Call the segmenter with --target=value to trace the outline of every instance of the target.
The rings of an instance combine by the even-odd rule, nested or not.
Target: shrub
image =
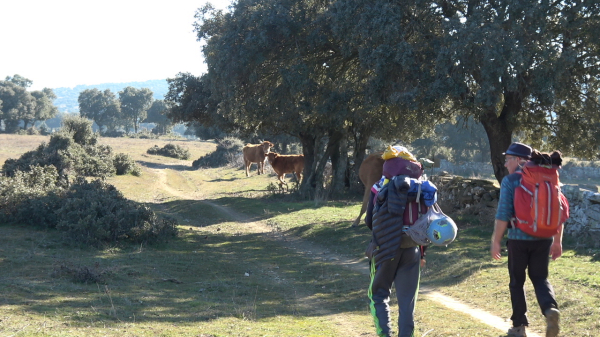
[[[145,139],[158,139],[160,135],[154,134],[150,131],[146,130],[144,130],[137,133],[135,133],[129,136],[130,138]]]
[[[56,221],[54,211],[59,201],[59,197],[62,187],[59,181],[57,171],[55,167],[50,165],[45,167],[39,166],[35,166],[26,172],[16,171],[13,177],[0,177],[0,222],[17,222],[48,227],[53,227],[52,223]]]
[[[97,145],[82,145],[75,140],[71,132],[61,131],[52,135],[48,144],[43,143],[35,150],[27,152],[18,159],[10,159],[6,160],[3,166],[3,172],[8,176],[12,176],[15,171],[27,171],[32,167],[37,165],[42,166],[54,165],[61,176],[66,179],[70,176],[76,176],[80,175],[98,177],[103,177],[113,175],[115,170],[112,160],[112,150],[109,146]],[[94,142],[89,139],[83,141],[80,137],[81,142]]]
[[[101,134],[103,135],[101,136],[106,137],[115,138],[124,137],[126,136],[126,132],[121,130],[107,130]]]
[[[90,145],[96,145],[98,138],[98,134],[94,133],[92,127],[93,121],[82,117],[74,116],[65,117],[62,121],[62,131],[70,135],[73,140],[78,144],[83,146]]]
[[[238,166],[244,144],[239,138],[228,137],[218,141],[216,150],[194,161],[192,165],[194,168],[207,167],[221,167],[229,165],[233,165]]]
[[[17,222],[39,227],[55,228],[63,232],[67,242],[72,243],[99,246],[103,244],[112,244],[120,242],[151,243],[163,241],[177,234],[177,222],[169,218],[159,218],[149,208],[126,199],[115,187],[100,180],[89,182],[81,176],[68,188],[61,186],[56,169],[52,166],[41,167],[37,166],[26,172],[17,171],[13,177],[0,177],[0,222]]]
[[[141,169],[129,154],[119,153],[114,156],[113,162],[117,175],[122,175],[131,174],[135,176],[141,176]]]
[[[41,122],[38,127],[39,129],[39,133],[42,135],[49,135],[51,133],[51,129],[49,128],[45,122]]]
[[[27,131],[27,135],[40,135],[40,131],[36,128],[35,127],[31,127],[26,130]]]
[[[184,147],[175,144],[169,143],[162,148],[160,148],[156,145],[155,145],[147,150],[147,154],[160,155],[180,159],[185,160],[189,159],[190,153],[188,149]]]
[[[176,221],[169,219],[158,219],[155,213],[146,206],[138,205],[127,199],[113,186],[99,180],[88,182],[84,179],[80,179],[65,194],[63,204],[55,211],[59,219],[55,227],[64,232],[69,239],[78,242],[97,246],[103,243],[113,243],[121,241],[125,241],[138,243],[143,242],[151,243],[161,241],[177,234]]]

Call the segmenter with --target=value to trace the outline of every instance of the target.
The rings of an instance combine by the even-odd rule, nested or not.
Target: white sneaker
[[[547,321],[546,337],[554,337],[558,336],[559,330],[559,321],[560,313],[558,309],[554,308],[550,308],[545,311],[546,323]]]
[[[526,326],[522,325],[524,326],[514,327],[510,328],[507,333],[509,336],[520,337],[525,337],[527,336],[526,331]]]

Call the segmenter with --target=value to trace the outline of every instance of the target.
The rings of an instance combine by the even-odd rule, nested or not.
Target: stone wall
[[[579,179],[577,180],[585,179],[593,181],[597,181],[600,180],[600,167],[584,167],[566,166],[559,170],[560,176],[563,179]]]
[[[434,169],[433,173],[436,174],[441,171],[445,171],[451,174],[464,176],[485,177],[493,177],[493,171],[490,163],[468,162],[455,164],[446,160],[441,160],[439,168]],[[600,180],[600,167],[589,166],[583,167],[579,167],[567,164],[559,170],[560,175],[562,179],[575,179],[579,180],[583,179],[587,179],[592,181],[596,181]]]
[[[464,178],[460,176],[451,175],[445,172],[429,177],[438,189],[438,202],[442,205],[456,209],[468,208],[476,204],[484,204],[489,207],[497,207],[499,192],[499,188],[495,186],[491,181],[480,179]]]
[[[493,208],[497,208],[499,195],[499,188],[494,186],[493,182],[487,180],[466,178],[451,175],[445,172],[429,177],[438,189],[438,203],[445,209],[451,208],[458,209],[468,208],[478,204]],[[582,188],[576,185],[564,185],[562,189],[570,204],[570,217],[565,226],[565,234],[580,237],[600,245],[600,193]]]
[[[563,192],[569,201],[570,207],[570,217],[567,221],[565,227],[565,233],[572,235],[578,235],[588,236],[596,245],[600,245],[600,193],[585,189],[572,185],[566,185],[562,187]]]

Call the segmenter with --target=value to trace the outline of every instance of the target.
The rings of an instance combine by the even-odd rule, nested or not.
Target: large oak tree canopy
[[[307,189],[318,185],[320,171],[328,158],[338,158],[348,142],[357,163],[361,163],[368,137],[373,136],[407,142],[425,133],[440,119],[455,116],[472,117],[483,125],[489,139],[491,158],[497,180],[505,175],[502,153],[516,136],[543,150],[557,148],[568,154],[588,157],[597,156],[600,139],[598,105],[600,7],[596,1],[498,0],[494,1],[452,0],[437,1],[335,0],[239,0],[226,12],[207,6],[198,11],[196,27],[208,67],[208,73],[199,78],[184,73],[170,81],[171,91],[166,99],[176,104],[171,113],[180,118],[176,121],[192,121],[251,132],[261,129],[272,133],[284,132],[298,137],[302,142],[307,160]]]
[[[438,52],[438,66],[435,71],[442,79],[440,89],[442,94],[447,94],[459,114],[474,115],[483,125],[488,135],[495,174],[499,180],[506,174],[501,153],[506,149],[516,134],[536,147],[548,150],[557,148],[568,154],[589,157],[598,156],[600,118],[598,102],[599,67],[600,63],[598,32],[600,28],[600,9],[597,1],[533,1],[506,0],[502,1],[445,1],[440,3],[440,16],[443,20],[444,34],[440,38],[442,48]]]
[[[93,87],[93,89],[86,89],[80,93],[78,99],[80,114],[83,117],[93,120],[99,127],[101,131],[105,126],[108,131],[116,131],[116,130],[120,123],[119,121],[121,113],[120,103],[115,94],[108,89],[102,91]]]
[[[56,97],[52,89],[46,87],[43,90],[31,91],[26,90],[34,82],[17,74],[13,76],[7,76],[4,81],[0,81],[0,121],[4,121],[6,132],[16,132],[19,128],[19,123],[23,122],[23,128],[27,129],[30,125],[34,125],[36,121],[42,121],[52,118],[58,113],[58,109],[54,106],[53,101]]]
[[[407,142],[432,127],[436,112],[421,110],[419,117],[415,113],[420,105],[418,100],[402,99],[406,95],[393,93],[396,103],[392,105],[382,98],[377,88],[381,85],[380,74],[361,64],[358,48],[343,50],[348,42],[342,30],[336,31],[334,26],[346,15],[340,11],[334,14],[328,1],[245,1],[237,2],[229,13],[214,10],[209,5],[198,11],[196,28],[200,39],[205,40],[204,52],[209,71],[199,79],[185,73],[170,81],[170,94],[165,98],[176,104],[170,116],[180,121],[198,121],[206,125],[222,122],[221,128],[250,133],[258,129],[272,134],[285,133],[298,137],[302,143],[306,160],[304,190],[308,196],[321,186],[322,172],[328,159],[332,157],[335,175],[333,189],[342,188],[350,147],[357,169],[364,155],[368,138],[375,134],[384,139],[401,139]],[[420,94],[411,84],[411,92]]]

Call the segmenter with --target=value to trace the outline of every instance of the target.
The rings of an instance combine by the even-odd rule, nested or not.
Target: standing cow
[[[371,188],[376,182],[380,180],[382,176],[384,159],[382,157],[382,153],[378,152],[370,155],[363,161],[359,169],[359,178],[364,185],[365,191],[364,189],[363,201],[359,215],[353,223],[353,228],[359,225],[362,215],[366,212],[369,196],[370,196]]]
[[[281,185],[287,185],[283,179],[284,174],[289,173],[294,173],[299,184],[302,178],[302,174],[304,167],[304,155],[282,155],[275,152],[270,152],[267,156],[270,164],[277,175]]]
[[[264,164],[266,156],[270,151],[270,149],[275,145],[268,141],[265,141],[260,144],[246,144],[243,149],[243,155],[244,159],[246,176],[248,177],[250,168],[253,163],[257,163],[257,170],[259,175],[264,173]]]

